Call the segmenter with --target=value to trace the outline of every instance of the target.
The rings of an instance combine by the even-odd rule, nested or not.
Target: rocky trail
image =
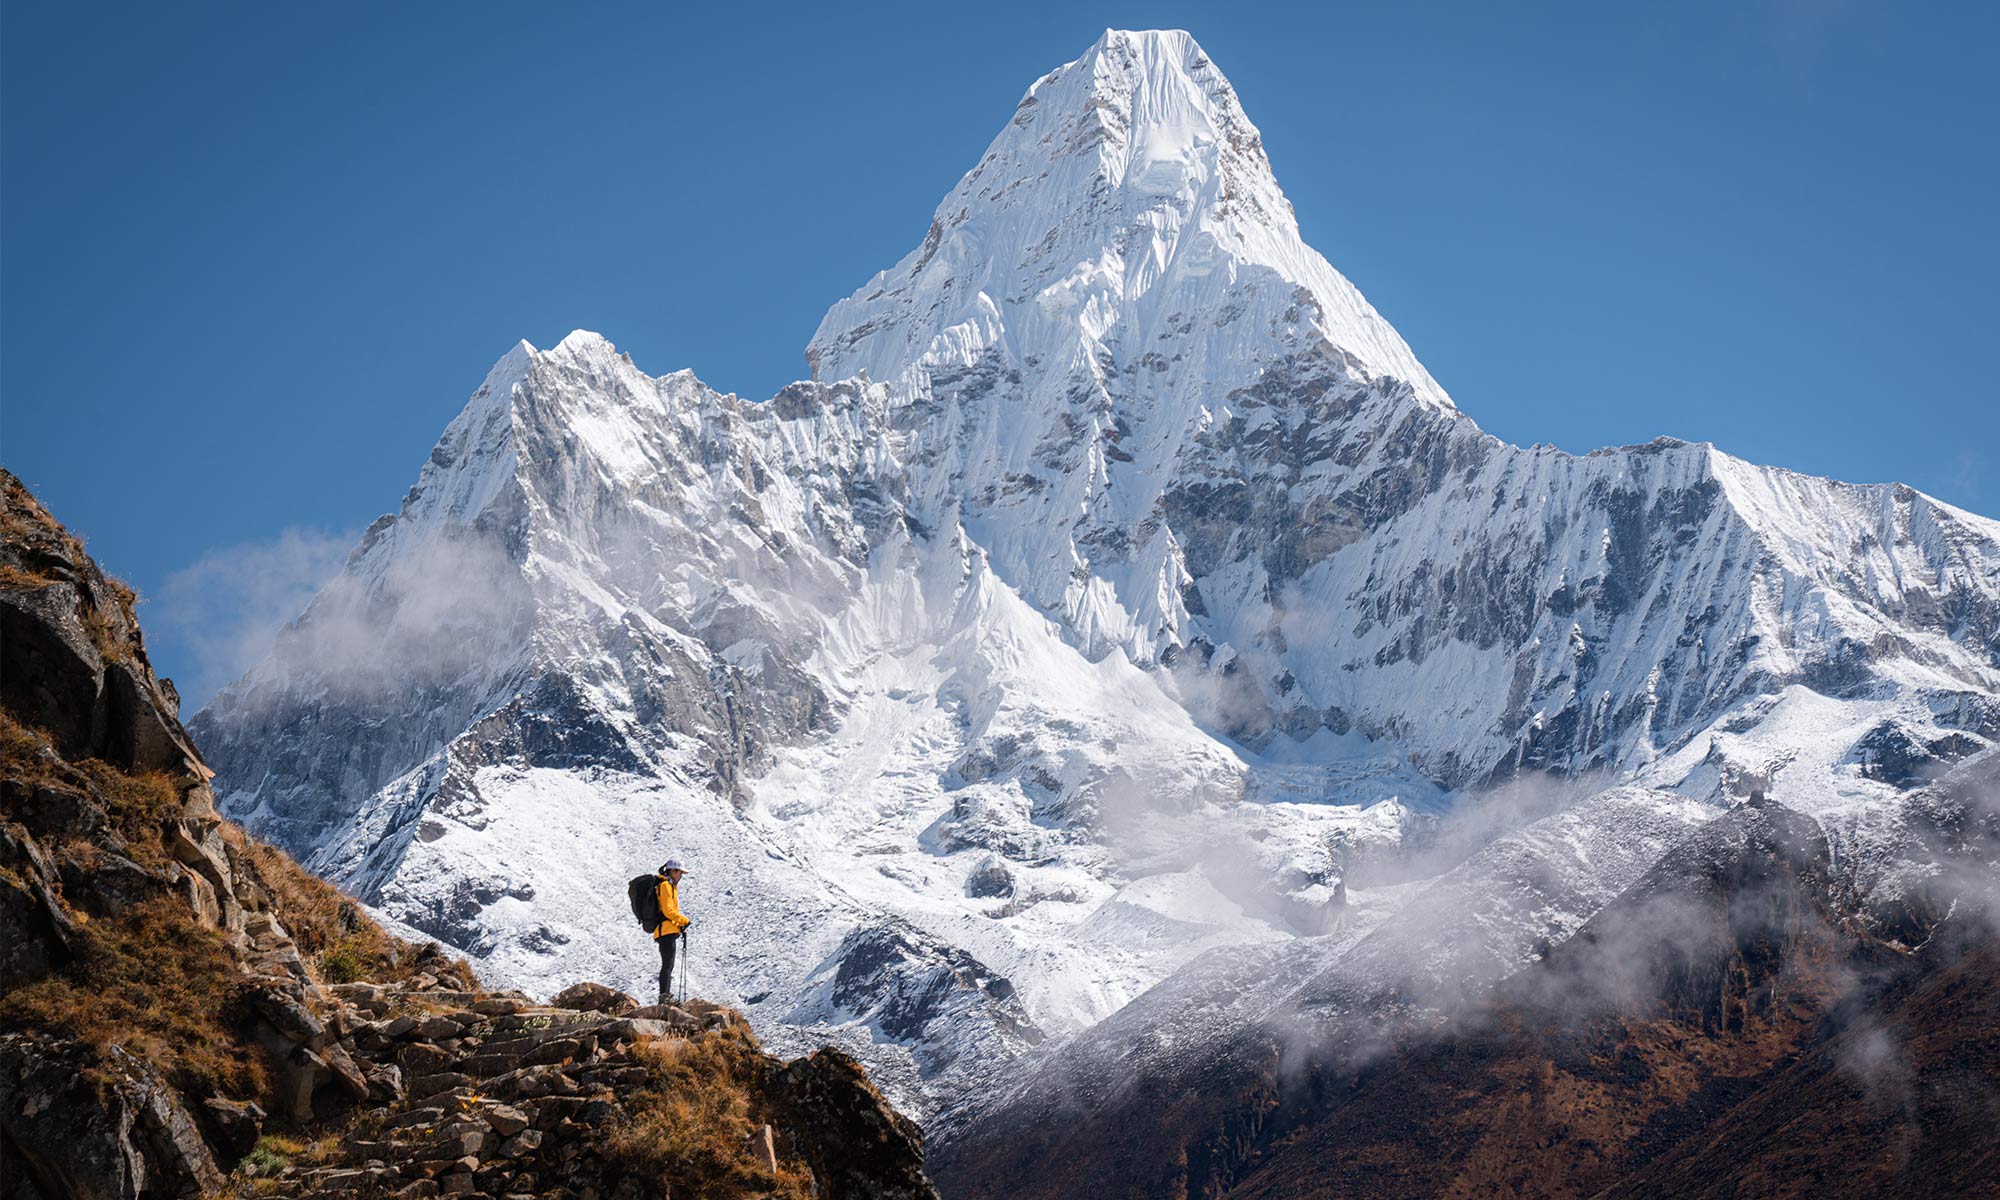
[[[321,1058],[335,1086],[362,1107],[338,1135],[308,1146],[296,1160],[253,1155],[241,1172],[260,1196],[537,1196],[555,1191],[615,1197],[673,1194],[674,1175],[695,1194],[708,1194],[703,1166],[778,1195],[928,1196],[915,1127],[891,1110],[848,1057],[830,1049],[789,1064],[759,1052],[739,1013],[695,1000],[682,1005],[647,1006],[600,984],[579,984],[542,1006],[517,993],[456,990],[422,974],[409,984],[334,984],[327,1020],[296,1011],[286,1023],[300,1059]],[[710,1133],[744,1143],[747,1161],[730,1164],[677,1155],[637,1134],[675,1098],[670,1083],[676,1064],[707,1059],[726,1061],[748,1104]],[[665,1193],[646,1185],[648,1174],[667,1183]],[[290,1099],[311,1103],[304,1086]]]

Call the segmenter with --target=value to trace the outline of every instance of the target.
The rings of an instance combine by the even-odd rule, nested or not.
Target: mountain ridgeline
[[[1711,840],[1732,872],[1789,879],[1785,911],[1812,914],[1777,941],[1695,920],[1696,972],[1817,979],[1727,1078],[1763,1081],[1838,1032],[1814,1023],[1853,1004],[1898,1022],[1963,998],[1924,990],[1959,959],[1929,950],[1944,914],[1977,931],[1956,891],[1979,856],[1924,824],[1940,776],[1977,769],[2000,734],[2000,525],[1898,485],[1837,484],[1671,440],[1577,456],[1485,435],[1354,287],[1303,241],[1258,134],[1220,70],[1184,32],[1114,32],[1034,84],[909,254],[830,309],[805,351],[812,376],[763,401],[719,393],[686,371],[650,377],[594,333],[506,353],[444,432],[408,493],[258,665],[193,719],[224,811],[394,919],[458,948],[495,979],[540,995],[591,977],[639,990],[649,951],[624,935],[617,882],[671,854],[688,861],[697,990],[739,1008],[779,1048],[840,1044],[934,1133],[953,1188],[1054,1195],[1129,1179],[1135,1194],[1302,1194],[1315,1133],[1372,1120],[1370,1064],[1402,1062],[1444,1091],[1462,1064],[1416,1044],[1479,1013],[1480,1054],[1522,1072],[1556,1052],[1519,1036],[1553,971],[1581,971],[1641,888],[1679,893]],[[1599,1166],[1561,1176],[1584,1195],[1638,1166],[1695,1171],[1687,1106],[1747,1103],[1741,1092],[1649,1083],[1700,989],[1654,979],[1652,950],[1617,959],[1642,979],[1579,1027],[1565,1063],[1631,1062],[1650,1125],[1589,1128]],[[1528,1146],[1481,1144],[1482,1165],[1444,1159],[1380,1194],[1432,1194],[1503,1173]],[[1843,979],[1903,980],[1863,1004]],[[1749,1028],[1701,1009],[1704,1034]],[[1465,1129],[1499,1119],[1469,1104]]]

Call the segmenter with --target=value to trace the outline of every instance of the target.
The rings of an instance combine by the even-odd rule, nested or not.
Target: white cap
[[[670,858],[666,862],[660,869],[660,873],[664,874],[671,871],[685,871],[685,868],[679,859]]]

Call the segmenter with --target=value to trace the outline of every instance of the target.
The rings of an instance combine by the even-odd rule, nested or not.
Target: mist
[[[149,627],[161,635],[154,655],[173,674],[186,711],[198,711],[223,686],[245,673],[268,653],[276,637],[340,571],[356,533],[291,526],[271,540],[214,549],[169,576],[157,596],[148,597],[145,607]]]

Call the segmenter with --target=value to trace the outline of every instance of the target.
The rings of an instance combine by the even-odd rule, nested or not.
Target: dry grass
[[[105,577],[106,583],[113,593],[116,602],[128,620],[136,627],[136,608],[139,601],[139,596],[135,589],[124,581],[107,573]]]
[[[0,495],[4,495],[4,502],[0,502],[0,533],[4,533],[10,542],[32,537],[56,538],[75,558],[83,555],[83,543],[56,521],[18,478],[10,472],[0,470]]]
[[[33,571],[9,564],[0,564],[0,590],[27,590],[38,589],[59,581],[53,576]]]
[[[734,1028],[693,1039],[662,1039],[642,1044],[634,1053],[654,1073],[651,1083],[625,1095],[629,1119],[611,1131],[605,1142],[604,1157],[627,1171],[660,1180],[671,1194],[690,1194],[725,1199],[769,1196],[805,1200],[813,1195],[812,1174],[803,1164],[781,1159],[774,1175],[750,1152],[748,1138],[753,1128],[766,1122],[758,1097],[762,1065],[756,1042],[745,1029]]]
[[[323,952],[347,935],[359,914],[343,917],[343,910],[352,911],[353,901],[327,882],[309,874],[281,849],[248,837],[236,826],[227,826],[224,834],[237,848],[239,861],[248,864],[255,881],[270,895],[273,910],[305,956],[312,957]]]
[[[131,655],[132,646],[101,608],[86,603],[81,606],[78,616],[103,660],[107,663],[125,662]]]
[[[57,973],[0,996],[0,1025],[48,1030],[94,1045],[117,1044],[154,1064],[178,1086],[195,1094],[260,1095],[266,1082],[259,1052],[244,1034],[240,973],[220,933],[201,926],[179,897],[161,897],[130,908],[115,918],[82,922],[79,957]]]
[[[79,930],[77,957],[53,974],[0,996],[0,1025],[48,1030],[95,1045],[118,1044],[160,1068],[175,1084],[197,1094],[260,1095],[265,1083],[261,1053],[244,1033],[240,1003],[241,976],[223,935],[202,925],[182,897],[163,896],[99,920],[71,911]],[[48,736],[0,709],[0,774],[31,784],[62,789],[101,804],[121,837],[115,849],[138,862],[157,867],[168,861],[162,826],[184,812],[183,780],[164,772],[131,774],[95,758],[71,764],[61,759]],[[108,846],[71,842],[69,852],[95,856]]]
[[[120,832],[129,839],[135,859],[165,862],[162,836],[162,825],[185,814],[183,779],[162,771],[135,773],[124,772],[99,759],[86,759],[77,766],[89,780],[93,796],[103,804]]]
[[[22,781],[86,793],[103,806],[114,827],[128,843],[122,848],[133,860],[157,866],[167,861],[162,839],[162,824],[185,811],[184,779],[167,772],[127,773],[100,759],[87,759],[74,764],[63,761],[46,733],[19,721],[0,708],[0,773]]]
[[[223,825],[224,837],[232,842],[258,884],[271,897],[271,907],[323,983],[340,983],[361,980],[388,983],[408,979],[413,973],[414,947],[387,934],[353,899],[328,882],[312,875],[281,849],[248,837],[237,825]],[[465,962],[457,961],[440,971],[434,964],[427,969],[467,991],[477,987],[476,979]]]
[[[22,724],[4,709],[0,707],[0,764],[30,779],[45,781],[58,774],[60,760],[55,757],[52,740],[41,731]]]

